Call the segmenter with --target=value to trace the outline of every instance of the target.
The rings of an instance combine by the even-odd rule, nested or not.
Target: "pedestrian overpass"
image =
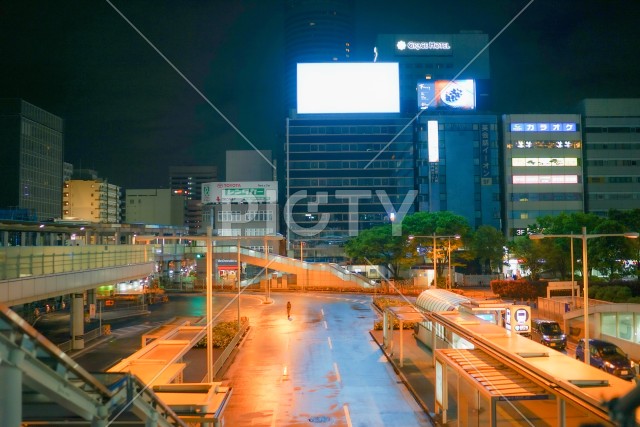
[[[371,283],[364,277],[328,263],[308,263],[297,259],[279,255],[257,251],[241,247],[238,261],[260,267],[270,271],[276,271],[296,275],[298,288],[323,286],[323,287],[368,289],[372,287]],[[238,258],[238,250],[236,246],[222,246],[213,248],[215,256],[222,259],[229,259]]]

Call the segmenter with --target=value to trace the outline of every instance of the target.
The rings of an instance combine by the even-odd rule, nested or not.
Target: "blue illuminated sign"
[[[510,123],[510,131],[513,132],[576,132],[578,127],[576,123],[556,122],[546,123],[538,122],[533,123]]]

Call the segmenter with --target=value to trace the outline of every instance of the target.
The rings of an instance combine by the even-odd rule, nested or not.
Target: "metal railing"
[[[235,349],[239,342],[246,333],[249,327],[249,322],[247,318],[241,318],[241,324],[240,329],[235,336],[216,360],[215,359],[213,370],[213,376],[216,377],[220,372],[224,365],[228,360],[233,350]]]

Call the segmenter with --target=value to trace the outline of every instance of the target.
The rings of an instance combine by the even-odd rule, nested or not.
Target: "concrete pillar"
[[[70,317],[71,327],[72,349],[77,350],[84,348],[84,301],[83,294],[72,294],[71,308]]]
[[[87,293],[87,304],[96,304],[97,294],[96,290],[94,289],[90,289],[86,291]]]
[[[20,350],[11,350],[8,363],[4,360],[0,365],[0,420],[2,420],[2,425],[6,427],[20,427],[22,422],[22,372],[16,366],[24,357],[24,353]]]

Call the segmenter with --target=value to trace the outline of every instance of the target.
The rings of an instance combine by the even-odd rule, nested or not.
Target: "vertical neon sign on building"
[[[428,150],[428,158],[430,163],[439,162],[439,152],[438,145],[439,147],[438,126],[438,122],[434,120],[432,122],[431,120],[427,122]]]

